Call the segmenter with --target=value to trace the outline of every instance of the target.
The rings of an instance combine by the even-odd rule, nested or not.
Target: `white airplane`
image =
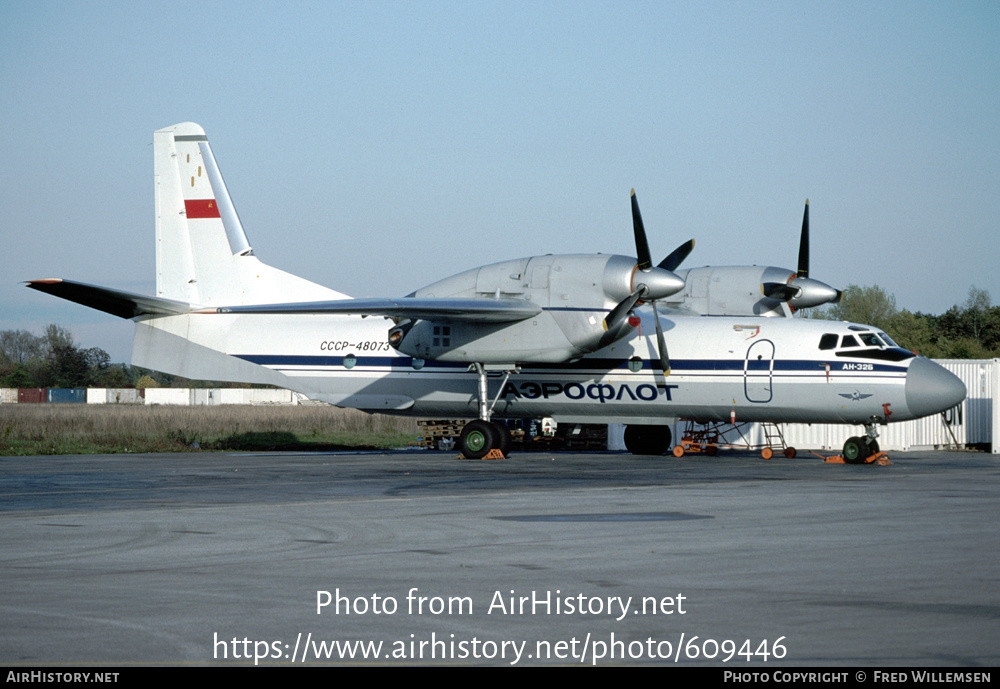
[[[672,447],[669,426],[678,419],[861,424],[867,432],[846,442],[844,459],[860,463],[878,451],[876,425],[928,416],[959,404],[967,394],[963,383],[944,368],[896,345],[886,334],[866,325],[789,318],[793,309],[837,300],[839,292],[808,276],[808,204],[804,218],[799,272],[769,267],[710,267],[673,272],[694,246],[691,240],[654,267],[634,192],[632,209],[638,259],[614,255],[545,255],[502,262],[459,273],[398,299],[355,299],[262,263],[253,253],[202,127],[184,122],[154,133],[157,296],[145,296],[59,279],[32,280],[27,286],[136,322],[132,364],[189,378],[271,384],[338,406],[427,417],[471,417],[458,443],[466,457],[483,457],[492,449],[506,450],[510,440],[506,427],[491,418],[550,417],[564,423],[626,423],[626,446],[634,453],[663,454]]]

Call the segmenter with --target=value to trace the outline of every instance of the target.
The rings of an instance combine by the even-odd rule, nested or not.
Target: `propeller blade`
[[[800,241],[798,264],[798,277],[808,277],[809,271],[809,203],[807,198],[805,206]]]
[[[615,333],[618,328],[628,315],[640,298],[642,294],[642,290],[637,290],[628,296],[612,309],[603,321],[604,330],[608,333]]]
[[[679,246],[658,265],[659,268],[663,268],[671,271],[675,270],[692,251],[695,245],[695,240],[693,239]]]
[[[639,270],[646,271],[652,267],[651,257],[645,232],[634,189],[630,191],[631,199],[631,204],[638,265]]]
[[[642,290],[637,290],[624,299],[611,310],[602,322],[604,331],[596,348],[602,348],[614,342],[619,333],[622,324],[629,315],[642,295],[645,288]]]
[[[659,359],[664,377],[669,376],[671,369],[667,349],[659,316],[654,302],[651,304],[653,311],[656,330]]]
[[[764,296],[770,298],[783,301],[787,301],[798,295],[801,290],[797,287],[785,283],[769,282],[761,284],[761,290]]]

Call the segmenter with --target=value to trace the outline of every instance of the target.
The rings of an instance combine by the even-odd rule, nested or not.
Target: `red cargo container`
[[[23,389],[18,389],[18,403],[43,403],[47,401],[47,389],[43,388],[25,388]]]

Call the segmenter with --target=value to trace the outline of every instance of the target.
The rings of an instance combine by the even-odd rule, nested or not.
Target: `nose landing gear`
[[[878,433],[876,426],[880,420],[877,416],[871,418],[864,426],[866,432],[864,437],[858,436],[848,438],[844,445],[841,457],[828,459],[827,461],[835,461],[839,458],[843,463],[854,464],[864,464],[869,463],[889,464],[886,453],[881,452],[877,441]]]

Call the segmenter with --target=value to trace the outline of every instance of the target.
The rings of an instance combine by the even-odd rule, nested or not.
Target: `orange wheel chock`
[[[879,452],[865,459],[864,464],[876,464],[882,466],[888,466],[892,464],[886,452]],[[813,453],[822,458],[823,458],[826,463],[843,464],[848,464],[841,455],[835,455],[827,457]]]

